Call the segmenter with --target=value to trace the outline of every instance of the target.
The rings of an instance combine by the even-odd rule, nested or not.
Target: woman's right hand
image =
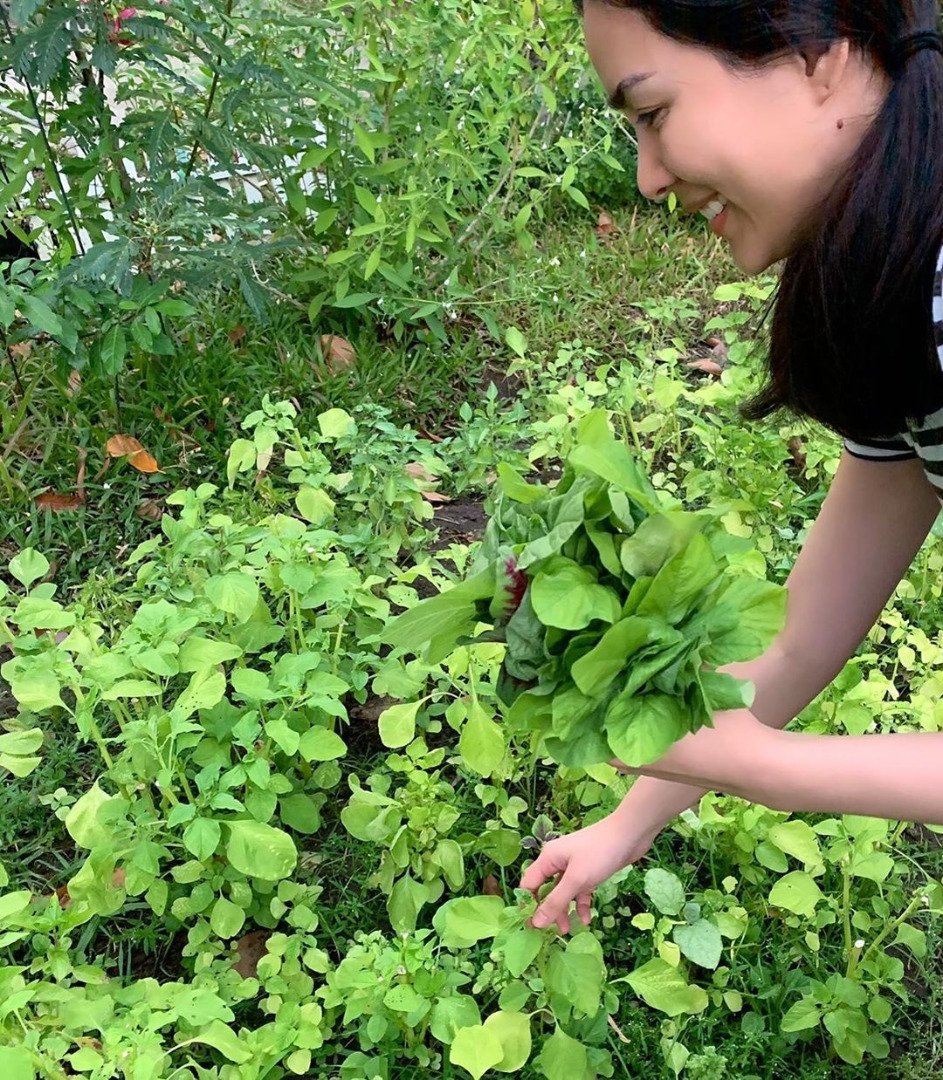
[[[556,885],[539,906],[531,920],[533,927],[542,928],[556,923],[561,933],[568,934],[570,927],[569,915],[571,905],[575,900],[577,913],[584,925],[588,925],[591,917],[592,891],[624,867],[637,861],[646,854],[660,830],[633,828],[633,819],[624,806],[607,817],[588,827],[546,843],[535,861],[524,873],[520,887],[535,893],[549,878],[558,877]]]

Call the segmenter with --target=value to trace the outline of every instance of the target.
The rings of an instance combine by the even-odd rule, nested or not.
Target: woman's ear
[[[850,56],[850,44],[848,40],[840,40],[830,46],[804,50],[801,55],[805,65],[805,75],[810,81],[810,87],[820,105],[828,100],[836,90],[846,72]]]

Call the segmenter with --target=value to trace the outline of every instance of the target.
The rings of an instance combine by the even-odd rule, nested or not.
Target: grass
[[[219,476],[226,450],[264,394],[296,402],[305,425],[327,408],[375,400],[391,410],[393,419],[436,433],[455,429],[461,402],[479,400],[482,384],[501,377],[511,357],[506,346],[490,335],[474,311],[488,310],[501,327],[516,325],[527,334],[531,359],[538,365],[553,356],[560,343],[579,340],[612,358],[635,356],[693,339],[710,312],[714,287],[735,274],[716,240],[697,225],[666,214],[642,214],[632,208],[613,212],[618,231],[600,241],[591,218],[567,211],[539,235],[535,252],[487,250],[468,271],[466,285],[476,293],[474,308],[458,307],[447,347],[429,336],[396,342],[376,326],[312,325],[291,306],[276,307],[267,326],[254,322],[239,297],[220,296],[198,314],[172,360],[154,356],[123,375],[118,386],[87,383],[75,394],[41,347],[0,369],[0,494],[8,511],[0,524],[0,553],[33,543],[57,559],[57,580],[75,584],[95,570],[107,573],[123,553],[155,529],[162,499],[173,490]],[[149,477],[104,454],[107,438],[118,433],[134,435],[157,460],[162,471]],[[321,333],[345,334],[359,357],[354,367],[332,377],[318,347]],[[35,497],[45,490],[74,495],[83,480],[86,503],[74,511],[54,512],[37,508]]]

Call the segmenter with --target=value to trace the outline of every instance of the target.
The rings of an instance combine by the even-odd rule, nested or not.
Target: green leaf
[[[26,548],[10,560],[9,571],[12,576],[27,588],[31,586],[33,582],[43,578],[48,574],[50,567],[48,560],[40,553],[30,548]]]
[[[679,971],[660,958],[655,958],[626,976],[626,980],[638,996],[651,1007],[671,1017],[700,1014],[708,1007],[709,999],[705,991],[686,982]]]
[[[183,834],[183,842],[185,847],[193,856],[201,861],[206,861],[215,854],[221,838],[221,825],[216,821],[210,818],[200,817],[194,819],[187,827]]]
[[[465,949],[484,939],[494,937],[499,929],[499,920],[504,908],[503,900],[496,896],[477,896],[461,898],[447,902],[438,909],[433,919],[433,924],[443,944],[449,949]]]
[[[204,584],[205,595],[217,609],[234,615],[239,623],[248,621],[255,612],[260,596],[259,586],[254,578],[240,571],[209,577]]]
[[[687,615],[699,595],[718,578],[720,569],[712,553],[707,539],[701,533],[693,536],[683,550],[674,555],[658,572],[652,584],[636,611],[639,616],[653,616],[661,618],[671,625],[675,625]]]
[[[799,860],[808,868],[820,867],[824,865],[817,835],[808,823],[798,820],[774,824],[767,833],[767,840],[781,851]]]
[[[676,875],[658,867],[647,870],[644,879],[644,891],[659,912],[667,915],[676,916],[680,914],[685,902],[685,891],[682,883]]]
[[[220,897],[216,902],[210,916],[210,925],[213,932],[222,939],[229,939],[238,935],[245,923],[246,914],[244,910],[224,897]]]
[[[298,748],[300,755],[307,761],[316,761],[320,762],[332,760],[342,757],[347,753],[347,746],[343,739],[334,732],[325,727],[314,726],[302,734]]]
[[[114,377],[120,373],[127,353],[127,342],[123,328],[119,325],[113,325],[105,334],[101,340],[100,347],[101,370],[104,375]]]
[[[626,669],[630,660],[650,639],[652,625],[650,620],[631,617],[619,621],[606,630],[596,647],[576,661],[571,668],[571,676],[581,692],[589,696],[597,696],[603,693],[617,676]]]
[[[430,1023],[430,1031],[435,1038],[445,1045],[451,1044],[457,1031],[462,1028],[480,1026],[481,1020],[478,1006],[473,997],[466,994],[455,994],[450,996],[438,998],[434,1003]]]
[[[412,1013],[428,1005],[428,1000],[420,995],[413,986],[406,983],[400,983],[390,987],[383,998],[383,1004],[393,1012]]]
[[[676,926],[673,932],[673,939],[687,959],[700,966],[712,970],[717,969],[721,958],[723,945],[720,931],[715,924],[705,919],[700,919],[692,924]]]
[[[429,887],[406,874],[394,884],[387,902],[387,909],[392,927],[399,933],[410,933],[415,930],[419,912],[430,899]]]
[[[814,1001],[805,997],[793,1004],[782,1017],[780,1028],[783,1033],[792,1033],[817,1027],[821,1019],[821,1009]]]
[[[303,793],[297,793],[279,799],[279,811],[282,822],[289,827],[303,834],[313,834],[320,828],[321,822],[320,803],[313,797]],[[318,798],[323,800],[324,796],[319,794]]]
[[[526,339],[520,330],[516,327],[509,327],[505,334],[505,341],[508,346],[519,358],[525,359],[527,350],[527,343]]]
[[[491,566],[482,572],[445,592],[424,600],[397,617],[381,631],[380,640],[396,648],[407,649],[418,656],[427,647],[429,663],[439,663],[455,648],[459,638],[471,634],[478,620],[476,605],[477,600],[492,599],[495,587],[495,568]]]
[[[297,862],[297,853],[294,843],[288,834],[271,826],[250,820],[228,822],[229,836],[226,849],[227,858],[234,868],[247,876],[273,881],[289,877]]]
[[[482,776],[491,776],[499,767],[504,758],[507,749],[504,734],[500,726],[487,716],[480,704],[469,706],[468,717],[463,726],[459,742],[459,749],[465,763],[475,772]]]
[[[378,723],[380,738],[384,746],[391,748],[402,748],[412,741],[415,735],[416,718],[423,701],[396,704],[387,708],[381,713]]]
[[[26,294],[22,297],[21,304],[24,316],[33,327],[54,337],[60,336],[63,331],[61,320],[44,301],[33,295]]]
[[[334,408],[318,415],[319,430],[324,438],[335,439],[356,433],[356,424],[350,414],[339,408]]]
[[[769,904],[811,919],[814,915],[817,904],[823,899],[823,893],[810,875],[804,872],[797,871],[786,875],[776,882],[769,894]]]
[[[66,829],[78,846],[87,849],[106,846],[114,839],[114,829],[108,824],[103,812],[112,804],[120,804],[124,802],[117,796],[110,796],[103,792],[97,782],[72,805],[65,818]]]
[[[521,1012],[500,1011],[489,1016],[484,1022],[483,1030],[497,1037],[503,1052],[502,1058],[492,1066],[498,1071],[512,1073],[522,1069],[530,1056],[531,1046],[530,1018]]]
[[[785,623],[787,592],[783,587],[744,575],[730,579],[721,586],[715,595],[715,602],[732,608],[737,614],[736,621],[723,633],[713,637],[703,651],[703,659],[710,664],[720,666],[735,662],[750,660],[761,654],[772,642],[781,631]]]
[[[503,956],[505,966],[511,975],[516,978],[520,977],[535,960],[543,944],[544,936],[542,932],[528,927],[524,927],[511,933],[498,947]]]
[[[620,616],[621,607],[612,591],[598,584],[594,574],[588,569],[568,559],[557,557],[536,575],[530,586],[531,601],[535,613],[543,625],[568,630],[582,630],[596,619],[612,623]]]
[[[455,1035],[449,1049],[449,1060],[454,1065],[460,1066],[470,1073],[474,1080],[478,1080],[490,1069],[496,1066],[504,1057],[504,1049],[496,1033],[487,1030],[482,1024],[460,1029]]]
[[[205,1043],[216,1049],[231,1061],[241,1064],[251,1061],[254,1055],[251,1051],[221,1019],[215,1019],[194,1036],[190,1036],[192,1041]]]
[[[661,694],[647,694],[640,696],[625,692],[613,700],[606,715],[606,731],[610,747],[618,759],[635,769],[658,761],[673,744],[687,733],[688,727],[683,700]]]
[[[237,646],[227,642],[213,641],[197,634],[186,638],[181,644],[178,655],[179,669],[181,673],[191,673],[235,659],[243,655],[243,651]]]
[[[35,1080],[36,1072],[33,1054],[26,1047],[10,1046],[0,1047],[0,1074],[7,1080]]]
[[[369,134],[359,125],[354,122],[353,127],[355,142],[371,163],[375,164],[375,145]]]
[[[546,965],[545,978],[547,989],[559,995],[581,1012],[590,1017],[595,1015],[599,1008],[605,975],[601,943],[592,933],[582,933],[568,940],[565,949],[556,949],[552,952]]]
[[[543,1044],[537,1063],[546,1080],[582,1080],[586,1073],[588,1065],[587,1050],[583,1044],[558,1028]]]
[[[204,668],[197,671],[192,675],[188,684],[175,703],[171,711],[175,719],[181,720],[186,719],[201,709],[211,709],[221,701],[225,692],[226,678],[223,673],[215,669]]]

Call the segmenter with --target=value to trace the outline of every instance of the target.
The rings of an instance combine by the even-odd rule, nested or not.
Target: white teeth
[[[720,199],[714,199],[701,209],[700,213],[710,222],[726,209],[726,202]]]

